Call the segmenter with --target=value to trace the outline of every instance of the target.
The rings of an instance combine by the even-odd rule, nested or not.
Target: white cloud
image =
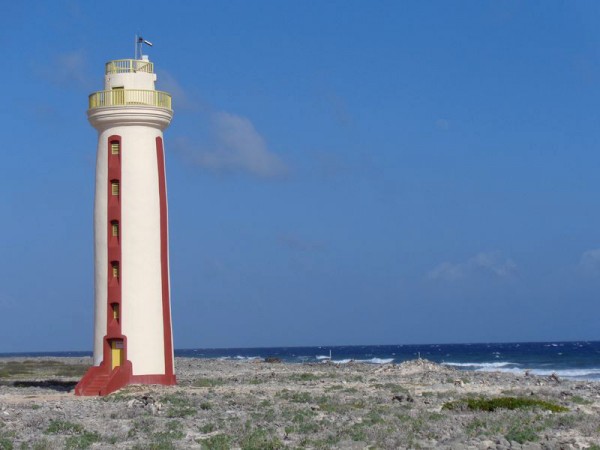
[[[600,249],[591,249],[584,252],[581,257],[579,265],[582,271],[588,274],[595,275],[600,275]]]
[[[174,108],[178,111],[185,109],[191,110],[196,109],[201,106],[201,103],[193,96],[188,93],[171,74],[170,72],[164,70],[160,70],[157,79],[157,89],[163,91],[167,92],[172,96]]]
[[[429,272],[428,278],[436,280],[455,281],[473,276],[479,274],[486,274],[501,278],[511,278],[517,273],[517,265],[509,258],[504,257],[498,252],[483,252],[474,256],[463,262],[456,263],[444,262]]]
[[[246,117],[223,111],[216,111],[209,105],[199,100],[198,95],[190,92],[180,85],[176,79],[168,72],[162,71],[159,78],[161,88],[173,95],[175,108],[186,110],[207,126],[209,137],[203,141],[199,141],[185,137],[181,137],[173,139],[173,148],[184,160],[193,165],[218,173],[244,173],[263,178],[279,178],[287,174],[288,168],[278,155],[269,149],[265,139],[256,129],[253,123]]]
[[[216,172],[245,172],[255,176],[266,178],[277,178],[285,175],[288,170],[284,162],[274,153],[269,150],[265,140],[248,118],[225,112],[210,113],[210,126],[215,142],[208,148],[204,146],[194,146],[184,139],[175,142],[177,148],[191,163]]]

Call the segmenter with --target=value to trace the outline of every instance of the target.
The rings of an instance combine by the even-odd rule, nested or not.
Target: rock
[[[276,357],[266,357],[264,360],[265,363],[282,363],[282,361],[280,358]]]
[[[414,403],[414,398],[408,394],[404,395],[405,394],[401,394],[393,396],[392,401],[397,401],[401,403],[403,402]]]
[[[145,395],[140,397],[132,399],[127,402],[127,408],[143,408],[147,409],[150,413],[154,415],[158,413],[162,408],[162,404],[150,396]]]
[[[525,443],[521,445],[522,450],[542,450],[543,448],[541,444],[536,442],[528,442],[530,443]]]
[[[557,441],[553,439],[549,439],[548,441],[544,443],[543,448],[546,449],[551,450],[555,449],[560,448],[558,443]]]
[[[452,444],[449,448],[452,450],[469,450],[469,448],[467,445],[460,443],[454,443],[456,444]]]
[[[495,445],[493,441],[489,440],[484,440],[479,443],[478,447],[483,450],[491,449],[495,448]]]
[[[508,440],[503,437],[501,437],[496,440],[496,442],[497,446],[510,447],[510,444]]]

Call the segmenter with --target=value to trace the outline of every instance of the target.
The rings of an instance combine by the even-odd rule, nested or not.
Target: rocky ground
[[[131,386],[104,398],[75,397],[71,390],[91,361],[87,358],[14,358],[0,360],[0,449],[118,448],[123,449],[168,449],[191,448],[221,449],[332,448],[355,449],[371,448],[512,449],[600,449],[600,383],[567,381],[552,377],[459,371],[422,360],[411,361],[399,365],[337,364],[290,364],[260,361],[229,361],[176,358],[179,385],[173,387]]]

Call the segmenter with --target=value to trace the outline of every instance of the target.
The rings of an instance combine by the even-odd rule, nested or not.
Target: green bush
[[[279,439],[270,435],[266,430],[262,429],[256,429],[244,437],[240,443],[241,449],[244,450],[274,450],[278,449],[283,448],[283,445]]]
[[[84,429],[82,425],[66,421],[58,420],[52,420],[46,430],[46,434],[79,434],[83,433]]]
[[[231,439],[228,435],[219,434],[203,440],[197,440],[201,445],[202,449],[211,450],[227,450],[231,448]]]
[[[451,410],[458,410],[466,408],[470,410],[479,411],[485,411],[490,412],[499,409],[504,409],[513,410],[518,409],[537,408],[553,412],[565,412],[570,410],[563,406],[557,404],[534,398],[514,397],[498,397],[489,399],[481,398],[469,398],[452,402],[448,402],[443,405],[442,409]]]
[[[180,418],[197,414],[196,411],[191,401],[184,395],[180,393],[162,396],[161,400],[162,402],[169,405],[166,415],[170,418]]]
[[[312,373],[300,373],[298,374],[292,374],[289,378],[290,380],[295,381],[315,381],[320,379],[320,377]]]
[[[509,430],[505,437],[508,441],[515,441],[521,444],[526,442],[539,440],[536,431],[530,428],[516,427]]]
[[[592,401],[584,398],[580,396],[575,395],[571,397],[571,401],[576,404],[583,405],[588,405],[593,403]]]
[[[85,431],[82,434],[78,435],[71,436],[66,440],[65,445],[65,449],[86,449],[90,447],[94,443],[99,441],[100,437],[98,433]]]
[[[199,427],[199,431],[206,434],[206,433],[210,433],[216,430],[216,425],[212,423],[208,423]]]
[[[192,384],[195,387],[213,387],[225,384],[225,381],[221,379],[204,378],[200,378],[195,380],[194,380]]]
[[[13,450],[13,445],[12,441],[8,438],[3,436],[0,436],[0,450]]]

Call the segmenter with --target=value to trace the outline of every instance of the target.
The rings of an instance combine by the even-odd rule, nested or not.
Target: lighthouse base
[[[130,361],[125,361],[123,365],[116,367],[111,370],[102,363],[98,366],[91,367],[75,387],[75,395],[82,396],[104,396],[114,392],[128,385],[135,384],[145,384],[176,385],[176,375],[132,375],[132,365]]]

